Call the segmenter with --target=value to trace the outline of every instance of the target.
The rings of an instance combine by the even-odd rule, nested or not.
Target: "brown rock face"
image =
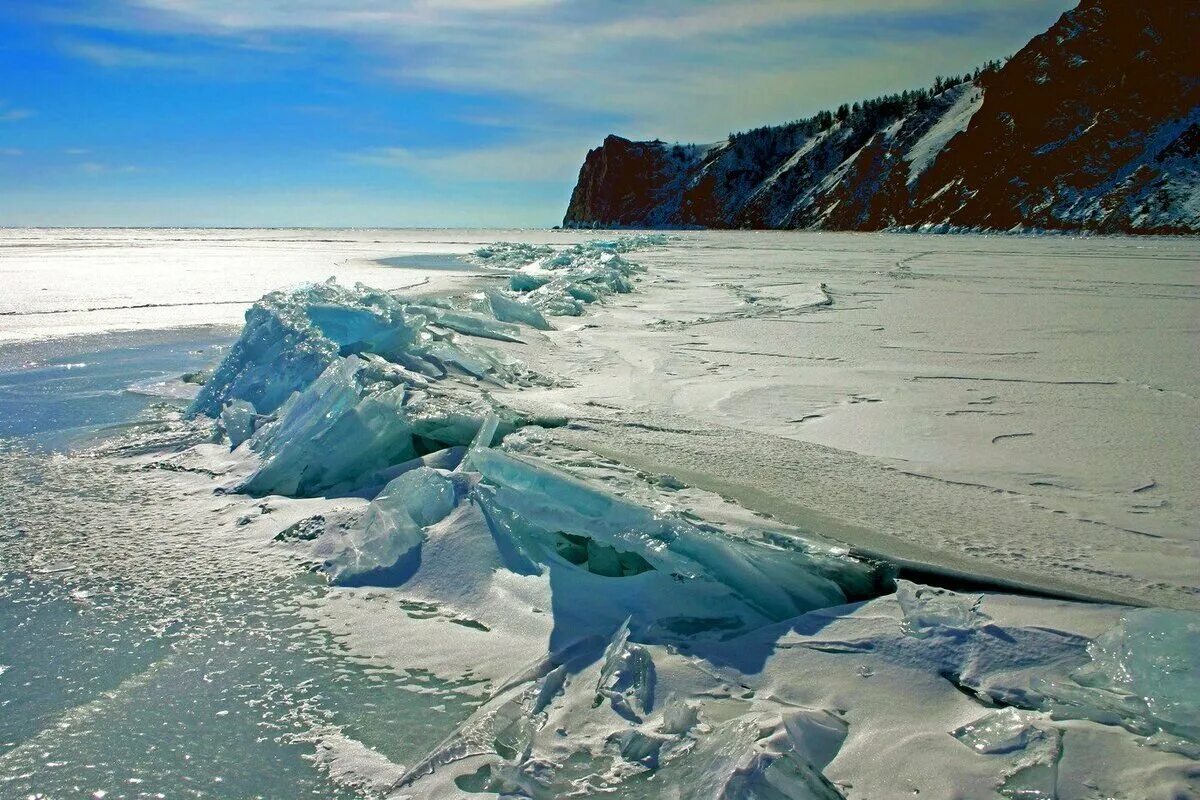
[[[585,227],[615,227],[636,225],[642,220],[652,217],[657,207],[664,201],[663,190],[669,182],[666,172],[669,161],[665,145],[657,142],[636,143],[611,134],[599,148],[590,151],[587,155],[564,220],[564,226]]]
[[[1200,90],[1200,4],[1186,0],[1158,0],[1146,3],[1087,0],[1033,40],[1002,69],[984,81],[985,102],[962,135],[953,139],[922,180],[922,190],[915,200],[914,219],[935,218],[962,225],[1004,228],[1020,225],[1048,228],[1080,228],[1108,232],[1197,230],[1196,210],[1159,213],[1151,205],[1158,190],[1198,188],[1194,143]]]
[[[877,113],[824,122],[758,129],[708,147],[672,147],[659,142],[636,143],[613,136],[588,154],[564,222],[566,226],[813,228],[856,230],[921,227],[1007,230],[1017,228],[1137,233],[1200,233],[1200,45],[1200,3],[1193,0],[1085,0],[998,69],[918,101],[916,95]]]

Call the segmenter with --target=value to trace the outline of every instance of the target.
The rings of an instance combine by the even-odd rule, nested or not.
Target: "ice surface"
[[[970,498],[965,510],[1028,507],[970,488],[909,475],[898,493],[896,470],[847,470],[833,453],[805,451],[771,429],[796,386],[824,368],[801,359],[864,358],[836,315],[874,313],[851,305],[853,264],[870,262],[872,281],[896,281],[891,303],[911,284],[929,288],[949,263],[935,254],[912,265],[921,282],[887,272],[909,242],[892,239],[874,255],[861,245],[817,279],[792,247],[754,249],[761,280],[749,285],[748,256],[705,244],[639,285],[638,303],[613,303],[594,331],[539,336],[495,310],[486,293],[464,301],[383,299],[358,286],[326,303],[296,294],[300,327],[332,345],[326,365],[268,411],[239,396],[272,375],[268,362],[230,364],[242,379],[217,407],[231,444],[250,434],[258,450],[231,454],[216,444],[139,461],[167,518],[183,486],[195,495],[186,511],[198,532],[222,534],[219,558],[173,559],[218,588],[230,562],[254,560],[259,540],[281,553],[322,560],[337,589],[304,605],[304,614],[384,673],[414,675],[407,703],[388,705],[425,718],[436,735],[408,746],[415,725],[384,724],[379,758],[357,758],[379,791],[443,798],[481,789],[540,798],[575,795],[781,797],[834,796],[830,781],[853,796],[1022,797],[1058,796],[1187,797],[1197,793],[1185,739],[1194,716],[1193,623],[1130,612],[1114,632],[1088,643],[1123,612],[1112,607],[949,592],[901,583],[893,597],[881,570],[781,530],[766,530],[701,496],[695,461],[732,478],[780,474],[798,503],[840,504],[847,516],[901,496],[913,505],[879,520],[939,524],[913,510],[939,492]],[[632,283],[617,247],[548,249],[513,275],[502,297],[512,302],[552,282],[579,311]],[[1023,390],[1004,369],[1011,349],[974,340],[981,353],[942,360],[939,380],[964,381],[960,360],[988,371],[958,400],[977,412]],[[693,455],[601,470],[584,454],[546,450],[551,434],[597,440],[611,410],[615,459],[677,436]],[[625,407],[592,406],[571,430],[504,436],[523,420],[501,406],[522,397],[549,406],[574,393]],[[763,320],[730,316],[689,339],[641,326],[668,308],[718,309],[726,293],[737,308],[763,305]],[[337,495],[326,499],[212,497],[206,470],[239,470],[261,457],[258,479],[288,493]],[[585,335],[589,357],[570,363],[550,392],[517,391],[526,375],[506,351],[532,362]],[[747,388],[741,357],[776,383],[746,394],[751,419],[726,436],[696,409],[743,402],[726,392]],[[913,355],[961,346],[921,314],[924,340],[910,326],[889,326],[886,346]],[[636,379],[603,395],[615,373],[590,357],[618,339],[620,355],[649,354],[657,381],[625,363]],[[1174,470],[1124,490],[1152,520]],[[814,320],[794,300],[825,279],[838,302]],[[122,546],[140,562],[159,559],[166,534],[147,541],[125,532]],[[475,700],[447,714],[444,681],[458,682]],[[657,413],[668,392],[694,403],[684,420]],[[844,403],[852,414],[898,399],[883,390]],[[13,491],[4,506],[24,506],[22,525],[45,508]],[[718,352],[734,377],[712,360],[675,352],[679,345]],[[34,739],[9,768],[44,762]],[[1087,530],[1106,547],[1116,533],[1101,519]],[[393,300],[417,333],[409,340],[392,318]],[[523,339],[521,347],[477,346],[474,339]],[[1026,428],[998,413],[994,435]],[[317,762],[339,776],[348,759],[335,755]],[[967,544],[988,532],[963,523]],[[1151,392],[1125,383],[1102,392]],[[772,336],[795,323],[805,336]],[[310,654],[289,628],[283,640]],[[995,450],[1013,449],[1026,440],[1001,440]],[[678,466],[683,481],[656,477]],[[1148,552],[1159,540],[1136,538]],[[689,383],[667,380],[677,368]],[[247,586],[262,583],[251,567]]]

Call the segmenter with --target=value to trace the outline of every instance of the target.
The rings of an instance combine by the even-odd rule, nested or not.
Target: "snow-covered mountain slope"
[[[612,135],[586,157],[563,226],[876,229],[929,226],[1004,230],[1025,228],[1137,233],[1187,233],[1200,231],[1200,68],[1193,45],[1200,37],[1200,5],[1179,0],[1134,5],[1112,0],[1085,0],[1003,65],[931,93],[906,93],[837,114],[736,134],[726,141],[703,147],[629,141]]]

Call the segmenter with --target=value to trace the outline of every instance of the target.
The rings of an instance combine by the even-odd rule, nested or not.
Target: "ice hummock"
[[[580,316],[587,304],[596,303],[615,293],[631,292],[633,276],[644,269],[622,255],[642,248],[667,244],[667,236],[660,234],[639,234],[608,240],[595,240],[556,251],[546,246],[536,247],[521,243],[499,242],[477,250],[470,256],[477,264],[514,271],[510,276],[508,290],[490,292],[488,296],[492,311],[497,317],[545,329],[549,327],[545,316]]]
[[[452,372],[499,384],[528,382],[530,377],[519,363],[498,351],[466,340],[462,336],[512,341],[518,337],[520,327],[491,317],[450,308],[440,301],[415,301],[360,285],[349,289],[330,281],[267,294],[247,312],[244,331],[189,408],[189,414],[218,417],[226,403],[237,399],[251,404],[257,414],[272,414],[294,393],[309,387],[335,360],[352,355],[373,354],[427,379],[441,379]]]
[[[494,289],[483,294],[484,303],[460,305],[443,298],[411,299],[359,285],[347,289],[331,280],[269,294],[249,309],[242,334],[189,407],[188,414],[217,418],[232,447],[245,443],[262,458],[257,471],[235,487],[247,493],[304,496],[361,489],[389,468],[441,448],[466,445],[475,436],[483,419],[499,409],[477,385],[523,386],[543,380],[504,352],[473,340],[520,341],[522,326],[548,331],[546,314],[581,314],[583,305],[632,288],[630,277],[641,269],[621,254],[667,241],[661,234],[596,241],[559,250],[508,243],[481,249],[472,256],[478,261],[550,276],[528,291]],[[599,566],[607,553],[596,550],[594,562]],[[508,430],[517,424],[509,414]]]
[[[236,490],[256,495],[310,496],[344,493],[380,485],[395,476],[395,469],[418,458],[469,444],[488,417],[501,412],[504,433],[528,421],[498,406],[488,395],[450,382],[437,382],[372,354],[336,358],[314,383],[295,393],[250,438],[247,446],[259,456],[257,469],[236,486]]]
[[[730,603],[715,603],[709,613],[723,617],[740,611],[748,620],[785,619],[811,609],[843,604],[850,597],[863,598],[876,592],[880,578],[875,567],[850,558],[842,551],[797,538],[748,529],[738,538],[678,516],[660,514],[563,474],[532,457],[490,449],[474,454],[471,462],[482,478],[475,499],[487,513],[490,525],[534,562],[574,561],[560,542],[562,533],[585,539],[589,565],[595,560],[596,545],[614,550],[617,563],[607,570],[588,569],[599,574],[639,574],[642,562],[684,587],[693,582],[714,587],[712,591],[731,594]]]
[[[657,512],[565,474],[537,458],[486,446],[498,418],[493,418],[479,428],[482,433],[462,464],[473,487],[462,497],[481,513],[498,547],[516,570],[528,574],[590,575],[622,579],[631,600],[640,597],[627,624],[639,632],[689,630],[680,618],[722,620],[721,630],[752,626],[878,594],[889,578],[885,568],[850,557],[844,551],[779,531],[743,530],[737,535],[670,513]],[[413,541],[411,525],[397,524],[393,531],[404,547],[355,548],[355,564],[334,563],[329,570],[336,581],[367,572],[388,570]],[[390,487],[368,507],[367,518],[383,518],[379,506],[396,502]],[[386,536],[387,526],[371,524],[372,538]],[[649,602],[654,593],[676,600]],[[449,512],[439,506],[436,517],[443,519]]]
[[[331,281],[267,295],[249,311],[243,333],[190,407],[189,414],[217,417],[233,448],[245,443],[261,457],[257,471],[235,487],[247,493],[309,496],[377,484],[388,468],[440,449],[466,445],[475,435],[483,419],[499,410],[479,385],[529,385],[543,380],[506,353],[472,339],[517,340],[520,326],[436,300],[416,302],[359,285],[349,290]],[[506,413],[506,431],[519,422]]]

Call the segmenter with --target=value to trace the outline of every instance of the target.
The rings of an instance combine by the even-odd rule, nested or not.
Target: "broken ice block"
[[[600,679],[596,689],[596,700],[594,705],[598,706],[607,698],[615,712],[633,721],[640,722],[642,715],[648,714],[653,707],[655,672],[653,660],[648,650],[642,646],[629,641],[629,620],[626,620],[613,637],[604,654]]]
[[[368,362],[353,356],[335,361],[308,389],[295,395],[279,410],[278,419],[259,430],[250,441],[251,448],[259,452],[263,460],[258,469],[239,486],[239,490],[252,494],[310,495],[415,456],[411,427],[400,409],[405,399],[405,387],[371,382],[372,374]]]
[[[256,428],[257,416],[253,405],[246,401],[235,399],[226,404],[222,409],[220,415],[221,426],[225,431],[230,441],[231,449],[235,449],[242,443],[252,436]]]
[[[896,580],[896,597],[903,615],[901,628],[907,635],[919,638],[970,630],[991,619],[979,610],[982,600],[981,595],[964,595],[933,587],[920,586],[904,580]]]
[[[393,567],[405,556],[419,547],[423,540],[422,529],[442,520],[454,509],[459,497],[459,491],[454,481],[437,470],[426,467],[419,467],[403,474],[389,483],[368,507],[363,516],[339,544],[339,553],[327,561],[327,574],[332,582],[344,583],[368,573]]]
[[[340,356],[374,354],[408,370],[411,377],[442,378],[451,366],[476,377],[499,383],[521,380],[523,369],[514,358],[462,340],[453,331],[479,337],[515,341],[520,329],[509,323],[449,308],[436,299],[416,303],[360,285],[349,290],[330,281],[266,295],[248,311],[242,334],[190,406],[187,414],[217,417],[228,400],[245,400],[261,414],[270,414],[284,404],[292,393],[305,390]]]
[[[487,292],[487,298],[492,312],[497,319],[509,322],[525,324],[539,330],[550,330],[551,326],[540,312],[530,304],[513,299],[498,292]]]
[[[1075,672],[1069,681],[1040,681],[1036,686],[1047,697],[1046,705],[1056,717],[1092,719],[1103,724],[1116,724],[1146,736],[1161,732],[1200,744],[1200,619],[1200,614],[1188,611],[1161,609],[1138,609],[1127,611],[1120,623],[1087,646],[1091,662]]]

